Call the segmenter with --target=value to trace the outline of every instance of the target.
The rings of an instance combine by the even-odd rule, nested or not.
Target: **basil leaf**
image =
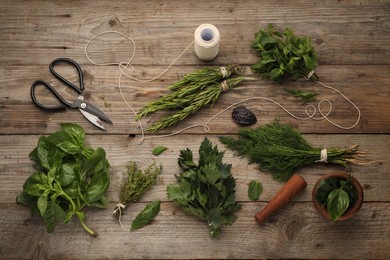
[[[349,198],[347,193],[341,188],[334,190],[328,195],[327,204],[327,210],[330,216],[332,221],[335,221],[344,214],[347,209],[349,205]]]
[[[45,193],[41,195],[38,200],[37,203],[38,208],[41,215],[42,217],[45,213],[47,208],[48,199],[47,201],[47,193],[46,195]]]
[[[92,178],[90,183],[87,188],[86,193],[85,191],[84,197],[87,203],[91,203],[100,200],[107,190],[109,185],[109,177],[107,172],[101,172],[96,174],[92,177]]]
[[[43,218],[47,228],[47,231],[50,233],[54,231],[56,221],[64,221],[66,218],[66,216],[63,210],[56,202],[52,201],[48,201],[47,206],[47,208],[44,215],[43,214]]]
[[[139,213],[133,222],[131,227],[130,231],[133,231],[137,229],[141,228],[150,223],[159,212],[160,210],[160,201],[155,201],[150,203],[144,208],[144,210],[143,211]]]
[[[65,187],[62,188],[65,193],[72,199],[78,198],[80,194],[79,192],[80,188],[80,183],[78,181],[74,180],[74,181],[70,183],[70,184]],[[84,198],[80,198],[83,199],[84,201]]]
[[[31,205],[35,205],[37,200],[36,198],[37,198],[36,196],[32,196],[27,193],[24,191],[17,195],[16,201],[17,203],[22,204],[27,206]]]
[[[106,155],[104,150],[101,148],[97,148],[89,158],[85,161],[81,170],[80,171],[80,176],[81,180],[83,180],[87,177],[94,174],[94,173],[102,171],[106,166],[105,164],[107,163],[105,159]]]
[[[161,146],[157,146],[153,149],[152,154],[158,156],[156,155],[160,155],[162,153],[166,150],[167,150],[167,147]]]
[[[45,190],[49,188],[48,183],[47,175],[41,172],[37,172],[30,176],[25,182],[23,186],[23,190],[28,194],[32,196],[41,196],[44,192]]]
[[[81,147],[84,143],[84,138],[85,136],[84,129],[80,126],[76,124],[68,123],[61,123],[61,126],[64,131],[71,137],[72,142],[76,145]]]
[[[49,152],[47,146],[50,146],[50,143],[48,142],[46,137],[43,136],[39,139],[37,147],[37,152],[36,154],[39,160],[40,165],[44,168],[44,169],[49,170],[50,168],[48,157]]]
[[[108,163],[105,158],[105,153],[103,149],[97,148],[90,158],[85,162],[84,166],[85,166],[83,170],[88,172],[93,175],[89,183],[86,188],[86,193],[85,191],[84,197],[87,203],[91,203],[100,200],[107,190],[109,185]]]
[[[59,178],[58,180],[61,186],[66,186],[72,183],[76,176],[74,171],[73,168],[74,165],[70,164],[62,164],[59,173]]]
[[[258,199],[261,194],[263,190],[262,183],[255,180],[253,180],[249,183],[248,192],[248,196],[250,200],[254,201],[258,200]]]

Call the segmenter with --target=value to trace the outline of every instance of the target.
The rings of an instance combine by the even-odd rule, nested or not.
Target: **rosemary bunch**
[[[281,181],[287,181],[297,169],[319,162],[335,164],[341,165],[347,167],[348,163],[359,165],[365,165],[366,163],[360,156],[365,153],[358,150],[358,145],[353,145],[347,148],[329,148],[326,150],[315,147],[306,141],[298,131],[287,125],[282,125],[276,119],[274,122],[255,129],[244,128],[239,130],[239,138],[235,139],[228,137],[220,137],[220,141],[230,149],[236,151],[238,154],[249,158],[250,163],[257,163],[261,170],[270,171],[273,175],[274,179]],[[325,150],[327,155],[321,155]]]
[[[119,197],[120,203],[118,203],[113,213],[116,218],[117,216],[120,222],[120,216],[124,214],[123,210],[124,210],[127,204],[138,201],[145,192],[150,189],[152,185],[156,182],[158,176],[162,170],[162,165],[158,166],[154,163],[152,163],[143,171],[139,168],[135,162],[130,162],[127,168],[127,177],[124,181],[121,187]]]
[[[208,104],[212,104],[217,100],[221,93],[237,86],[241,81],[245,79],[244,77],[237,76],[239,69],[236,65],[229,65],[231,66],[216,68],[206,68],[199,70],[187,75],[181,80],[175,83],[168,88],[174,91],[162,97],[157,100],[150,102],[139,111],[136,117],[136,121],[153,113],[162,110],[177,110],[172,114],[165,117],[160,121],[154,124],[148,128],[148,131],[154,132],[176,124],[191,114],[194,113]]]

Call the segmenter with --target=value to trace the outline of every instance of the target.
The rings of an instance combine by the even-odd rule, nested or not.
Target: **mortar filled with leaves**
[[[362,187],[356,178],[344,172],[333,172],[325,175],[318,180],[315,185],[312,192],[312,199],[315,209],[325,218],[333,222],[340,221],[344,221],[355,215],[360,209],[363,203],[364,195]]]

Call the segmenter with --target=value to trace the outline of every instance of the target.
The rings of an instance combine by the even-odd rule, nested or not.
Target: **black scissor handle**
[[[66,84],[70,87],[75,90],[80,94],[84,91],[84,85],[83,74],[81,69],[78,63],[68,58],[57,58],[50,63],[49,68],[52,74],[58,78],[61,81]],[[74,84],[63,77],[57,72],[56,72],[54,68],[58,63],[64,63],[72,65],[77,70],[79,79],[79,87],[75,85]]]
[[[66,108],[67,106],[69,107],[73,104],[68,102],[64,99],[61,96],[50,84],[45,81],[41,80],[34,81],[31,87],[31,92],[30,90],[31,97],[34,103],[35,104],[39,107],[46,110],[62,110]],[[39,86],[37,85],[42,85],[46,87],[55,97],[57,99],[61,102],[61,104],[56,106],[47,106],[42,104],[36,99],[35,90],[36,86]]]

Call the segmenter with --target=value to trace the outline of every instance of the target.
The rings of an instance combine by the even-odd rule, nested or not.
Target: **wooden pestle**
[[[279,209],[288,202],[288,201],[294,197],[307,187],[306,181],[298,174],[294,174],[284,185],[279,191],[262,210],[256,213],[255,218],[262,225],[268,217],[273,213]]]

